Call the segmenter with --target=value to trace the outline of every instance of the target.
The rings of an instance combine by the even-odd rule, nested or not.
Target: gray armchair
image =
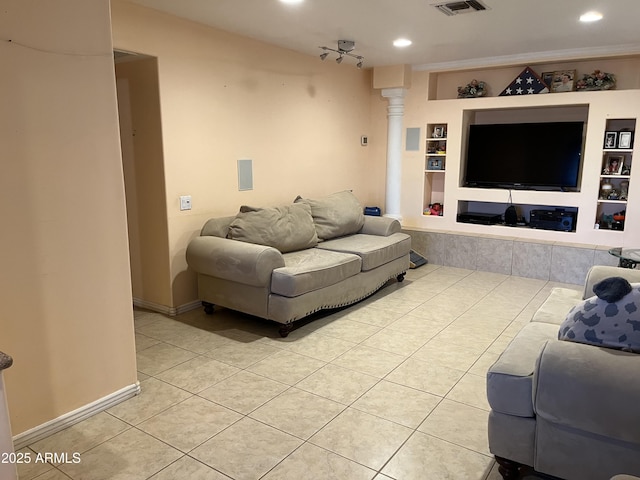
[[[579,343],[558,340],[558,330],[570,309],[583,299],[593,296],[592,286],[605,278],[619,275],[632,283],[640,283],[640,271],[613,267],[595,266],[588,273],[583,293],[556,287],[530,322],[515,337],[487,374],[487,394],[491,408],[488,427],[490,451],[495,455],[504,479],[516,479],[527,468],[568,480],[605,480],[617,474],[640,475],[640,354]],[[640,316],[640,310],[631,315]]]

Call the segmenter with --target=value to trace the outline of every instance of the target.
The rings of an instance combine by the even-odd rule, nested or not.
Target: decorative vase
[[[627,200],[628,194],[629,185],[629,181],[624,180],[620,182],[620,197],[619,195],[620,200]]]
[[[600,199],[604,200],[609,199],[609,196],[613,188],[612,184],[606,181],[605,181],[601,184]]]

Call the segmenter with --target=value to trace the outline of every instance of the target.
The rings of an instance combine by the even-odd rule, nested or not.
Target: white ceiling
[[[135,3],[268,43],[311,55],[320,55],[320,46],[336,48],[338,39],[354,40],[357,44],[354,53],[365,57],[365,67],[402,64],[411,64],[417,69],[435,70],[530,62],[538,62],[640,53],[640,0],[482,0],[489,10],[452,16],[445,15],[432,6],[438,0],[306,0],[298,5],[286,5],[277,0],[129,0]],[[579,23],[578,16],[589,10],[599,10],[604,16],[603,20],[590,24]],[[414,41],[410,47],[399,49],[392,46],[392,40],[404,36]]]

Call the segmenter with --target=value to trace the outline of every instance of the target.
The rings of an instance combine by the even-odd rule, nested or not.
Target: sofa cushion
[[[317,199],[308,199],[298,196],[294,202],[306,204],[310,206],[317,233],[319,239],[326,240],[355,233],[361,229],[364,223],[364,216],[362,207],[351,191],[343,191]]]
[[[582,301],[582,292],[566,288],[561,288],[557,287],[552,289],[551,293],[534,315],[531,321],[536,322],[551,323],[549,324],[560,325],[563,321],[570,310]]]
[[[246,206],[242,206],[238,214],[229,226],[228,237],[235,240],[273,247],[283,253],[305,249],[313,247],[319,243],[309,206],[304,204],[294,204],[272,208],[258,208]]]
[[[332,285],[357,274],[361,271],[361,260],[358,256],[313,248],[307,250],[288,253],[283,255],[285,266],[273,270],[271,281],[271,293],[289,297],[294,297]]]
[[[543,346],[549,341],[557,341],[557,325],[539,322],[525,324],[523,328],[510,343],[498,359],[490,368],[487,374],[487,397],[492,410],[504,414],[525,417],[533,417],[534,413],[532,400],[533,384],[533,375],[537,359]]]
[[[609,348],[619,349],[631,352],[640,353],[640,283],[629,284],[627,280],[617,277],[603,280],[593,287],[597,295],[580,302],[569,313],[559,327],[558,339]]]
[[[228,216],[226,217],[212,218],[207,221],[201,230],[200,236],[214,236],[222,238],[227,238],[229,233],[229,227],[231,223],[235,218],[235,216]]]
[[[318,248],[339,252],[355,254],[362,258],[362,271],[366,271],[371,270],[398,258],[409,254],[411,246],[411,241],[409,235],[402,233],[395,233],[386,237],[373,235],[360,234],[356,234],[326,241],[319,244]]]

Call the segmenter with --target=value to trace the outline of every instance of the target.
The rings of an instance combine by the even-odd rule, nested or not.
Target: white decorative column
[[[406,88],[386,88],[381,91],[382,96],[388,99],[387,114],[388,122],[387,155],[386,191],[385,206],[385,216],[394,218],[400,221],[402,220],[401,213],[402,147],[402,135],[404,108],[404,98],[406,94]]]

